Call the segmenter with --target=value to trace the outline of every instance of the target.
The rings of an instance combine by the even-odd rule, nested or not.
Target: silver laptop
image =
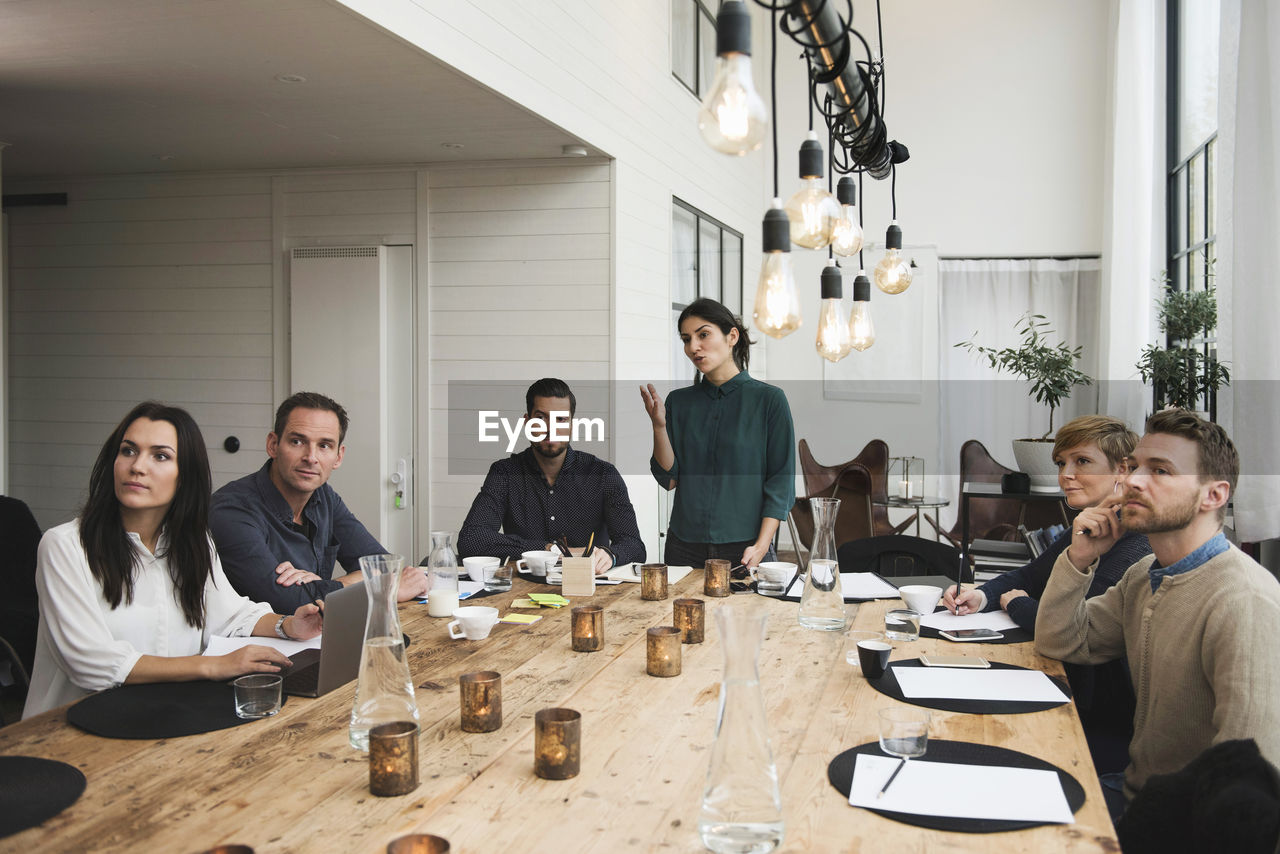
[[[315,697],[323,695],[357,678],[359,670],[367,612],[367,595],[361,582],[330,593],[324,598],[324,623],[321,649],[307,649],[289,657],[294,664],[286,671],[283,682],[283,693],[296,696]]]

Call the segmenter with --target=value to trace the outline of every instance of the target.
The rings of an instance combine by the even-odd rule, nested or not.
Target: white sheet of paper
[[[464,600],[471,596],[483,591],[484,587],[483,583],[469,580],[464,580],[460,579],[458,583],[459,587],[459,601]],[[428,592],[416,600],[420,603],[424,603],[429,600],[430,592]]]
[[[840,573],[842,595],[844,599],[895,599],[899,597],[897,589],[873,573]],[[802,595],[804,587],[804,578],[796,577],[785,595],[798,597]]]
[[[1074,819],[1057,774],[1051,771],[909,760],[883,797],[878,794],[899,763],[897,758],[858,755],[849,798],[850,805],[920,815],[1007,820],[1037,821],[1070,824]]]
[[[640,583],[640,564],[635,562],[627,564],[620,564],[601,577],[608,579],[612,582],[627,582]],[[675,583],[682,579],[692,571],[692,566],[680,566],[668,565],[668,579],[671,584]]]
[[[209,656],[225,655],[248,645],[258,645],[271,647],[276,649],[286,656],[291,656],[305,649],[320,649],[322,636],[303,641],[288,640],[272,637],[233,637],[211,636],[208,645],[202,654]]]
[[[924,667],[920,668],[900,667],[893,670],[905,698],[938,698],[978,700],[1041,702],[1066,702],[1068,698],[1062,692],[1043,672],[1029,670],[1008,670],[998,669],[984,670],[953,668]]]
[[[921,621],[922,626],[940,630],[961,629],[976,629],[983,628],[1001,631],[1018,628],[1017,623],[1003,610],[963,615],[954,615],[945,609],[923,617]]]

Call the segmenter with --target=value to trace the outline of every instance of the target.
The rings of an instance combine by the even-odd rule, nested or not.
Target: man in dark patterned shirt
[[[645,560],[645,550],[624,481],[613,464],[570,447],[568,441],[553,441],[555,434],[548,428],[544,439],[531,442],[529,449],[493,463],[459,533],[459,547],[463,556],[514,557],[525,551],[547,549],[563,536],[576,555],[581,553],[594,533],[594,567],[598,575],[617,564]],[[576,399],[565,381],[546,377],[532,384],[526,394],[526,420],[565,426],[576,410]]]

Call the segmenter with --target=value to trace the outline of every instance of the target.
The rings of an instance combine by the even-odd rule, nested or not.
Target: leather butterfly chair
[[[792,541],[796,544],[798,558],[802,544],[807,549],[811,548],[815,531],[815,525],[809,497],[827,497],[839,499],[841,503],[837,513],[834,535],[836,543],[873,536],[872,496],[872,476],[865,466],[851,462],[833,479],[830,486],[824,493],[798,498],[789,515],[789,524]],[[807,557],[800,560],[802,567],[807,567]]]
[[[1064,523],[1068,520],[1064,504],[1044,501],[1028,502],[1007,498],[991,498],[971,497],[968,501],[970,534],[972,538],[1013,541],[1018,539],[1018,525],[1025,525],[1029,530]],[[962,484],[966,482],[1000,483],[1002,475],[1015,471],[997,462],[979,440],[971,439],[963,443],[960,454],[960,479]],[[959,518],[950,531],[943,531],[934,520],[926,516],[928,521],[957,548],[961,546],[962,522]]]
[[[807,493],[811,496],[827,495],[842,471],[852,463],[861,464],[868,472],[872,482],[872,500],[883,500],[887,495],[887,472],[889,460],[889,447],[883,440],[875,439],[869,442],[853,460],[834,466],[821,465],[813,456],[805,439],[800,439],[798,445],[798,455]],[[873,532],[877,535],[899,534],[916,521],[916,514],[912,515],[896,526],[890,522],[888,508],[872,504]],[[838,538],[836,542],[844,542]]]
[[[960,551],[948,544],[911,536],[891,535],[874,537],[842,543],[837,549],[840,572],[878,572],[882,577],[933,575],[941,575],[952,579],[956,576],[960,561]]]

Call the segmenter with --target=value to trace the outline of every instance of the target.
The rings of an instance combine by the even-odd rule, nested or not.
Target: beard
[[[565,454],[568,447],[568,443],[549,443],[535,442],[530,444],[536,454],[542,458],[552,460]]]
[[[1182,501],[1158,508],[1147,504],[1144,511],[1140,516],[1127,509],[1122,515],[1122,524],[1129,531],[1146,534],[1157,534],[1181,530],[1189,526],[1198,515],[1200,500],[1199,489]],[[1126,501],[1143,500],[1131,494],[1126,496]]]

